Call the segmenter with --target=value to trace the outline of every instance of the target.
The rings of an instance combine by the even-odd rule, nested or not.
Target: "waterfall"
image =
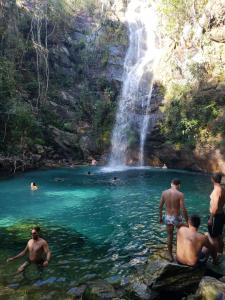
[[[123,84],[117,112],[115,125],[113,130],[111,143],[112,147],[109,163],[110,167],[120,167],[128,164],[129,152],[133,145],[139,145],[139,150],[138,165],[142,166],[144,163],[144,147],[146,136],[148,130],[149,116],[151,100],[151,96],[153,81],[153,67],[157,51],[156,44],[156,34],[155,32],[157,23],[156,14],[152,6],[149,5],[150,0],[131,0],[128,5],[125,16],[125,18],[129,31],[129,47],[126,54],[124,65]]]

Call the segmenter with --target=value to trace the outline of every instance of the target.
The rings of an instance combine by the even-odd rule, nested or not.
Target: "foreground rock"
[[[203,277],[199,285],[199,287],[196,294],[200,299],[208,300],[225,299],[225,283],[222,282],[212,277],[206,276],[204,277]]]
[[[205,268],[194,268],[177,264],[175,263],[170,263],[165,260],[161,260],[157,259],[157,260],[149,262],[146,268],[144,277],[145,277],[146,284],[154,290],[165,293],[166,292],[170,292],[177,293],[175,292],[184,293],[189,293],[195,291],[205,271]]]
[[[134,282],[127,287],[126,289],[125,298],[137,300],[156,300],[160,299],[160,294],[155,291],[149,289],[149,288],[146,284],[136,281],[138,282]]]
[[[95,281],[89,284],[88,288],[85,291],[82,299],[85,300],[109,300],[115,298],[116,298],[116,294],[115,290],[111,285],[104,281],[100,280],[96,281]]]
[[[209,273],[211,275],[216,276],[214,277],[218,278],[222,276],[225,276],[225,257],[220,257],[219,260],[219,264],[217,265],[212,264],[212,263],[210,260],[207,264],[207,273]]]

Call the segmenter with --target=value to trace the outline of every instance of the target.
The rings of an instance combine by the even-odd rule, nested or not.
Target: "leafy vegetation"
[[[194,148],[199,143],[207,144],[213,137],[220,133],[225,134],[224,126],[220,126],[221,114],[221,105],[217,100],[217,98],[210,95],[202,96],[201,91],[191,90],[187,86],[183,86],[174,85],[173,88],[171,86],[168,95],[167,93],[168,101],[164,109],[164,115],[165,117],[162,123],[160,124],[162,133],[168,142],[172,144],[177,148],[187,147]]]
[[[161,15],[161,20],[163,28],[172,39],[175,40],[180,36],[183,31],[184,25],[187,23],[192,24],[194,20],[198,20],[202,13],[204,8],[208,1],[206,0],[197,0],[199,1],[191,0],[158,0],[157,3],[157,9]]]
[[[50,125],[77,135],[76,141],[84,134],[91,136],[96,142],[99,152],[109,146],[111,129],[114,118],[116,102],[115,101],[117,88],[102,75],[97,73],[102,70],[108,65],[109,53],[108,43],[122,43],[125,28],[118,22],[109,22],[106,17],[102,22],[96,20],[97,27],[89,32],[82,31],[83,38],[70,38],[74,33],[74,21],[85,13],[87,16],[96,10],[96,0],[60,0],[40,1],[10,0],[1,7],[0,18],[0,138],[0,153],[7,156],[13,155],[24,156],[35,151],[34,144],[51,146],[46,134]],[[71,98],[64,99],[61,93],[67,91]],[[92,34],[88,48],[86,38],[87,34]],[[79,148],[78,142],[75,146]],[[82,128],[83,123],[87,124]]]

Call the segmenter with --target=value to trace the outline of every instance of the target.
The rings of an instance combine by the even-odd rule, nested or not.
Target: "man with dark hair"
[[[14,260],[23,256],[28,252],[29,254],[29,258],[19,267],[17,271],[18,273],[23,272],[28,265],[32,263],[34,263],[39,266],[47,267],[49,261],[51,257],[51,253],[49,249],[47,241],[39,237],[40,230],[40,226],[34,226],[31,231],[32,237],[28,242],[27,245],[24,250],[17,255],[8,259],[7,258],[7,262]]]
[[[223,227],[225,223],[225,216],[223,208],[225,203],[225,189],[221,186],[222,174],[218,173],[211,175],[211,180],[213,184],[213,190],[210,196],[210,215],[208,221],[208,231],[210,236],[210,240],[216,248],[218,253],[223,253],[223,249],[224,245],[223,240]]]
[[[188,220],[188,226],[184,225],[179,228],[177,232],[177,249],[176,258],[178,263],[183,264],[190,266],[195,266],[200,265],[206,262],[210,253],[213,259],[213,263],[216,263],[217,254],[216,253],[216,249],[211,245],[207,236],[200,233],[198,233],[198,228],[200,224],[200,217],[197,215],[191,215]]]
[[[184,203],[184,194],[179,191],[181,183],[179,179],[173,179],[171,182],[171,188],[167,190],[163,191],[161,198],[159,209],[160,219],[160,221],[161,225],[163,221],[162,216],[162,212],[164,204],[165,204],[166,208],[165,221],[164,219],[167,229],[167,241],[169,260],[173,261],[172,249],[173,237],[174,226],[178,227],[179,226],[183,223],[182,217],[180,213],[180,210],[182,210],[184,218],[185,218],[186,222],[188,222],[188,217],[186,209]]]

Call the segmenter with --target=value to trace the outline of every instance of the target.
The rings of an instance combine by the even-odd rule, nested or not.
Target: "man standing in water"
[[[160,218],[160,223],[161,225],[163,223],[162,214],[164,203],[166,207],[166,212],[164,220],[167,228],[167,241],[169,260],[173,261],[172,249],[173,237],[174,226],[179,227],[183,222],[182,217],[180,213],[180,210],[182,210],[184,218],[185,218],[186,222],[188,222],[188,216],[187,211],[184,204],[184,194],[179,191],[181,183],[179,179],[173,179],[171,183],[171,188],[167,190],[163,191],[160,202],[159,210]]]
[[[223,240],[223,227],[225,223],[225,216],[223,208],[225,203],[225,189],[221,186],[222,174],[217,173],[211,176],[211,180],[213,184],[214,187],[212,192],[210,196],[211,201],[210,202],[210,215],[208,221],[208,231],[210,236],[210,240],[216,248],[218,253],[223,253],[223,249],[224,245]]]
[[[18,273],[23,272],[28,265],[32,263],[34,263],[38,266],[40,266],[47,267],[49,261],[51,257],[51,253],[49,249],[47,241],[39,237],[40,227],[38,226],[34,226],[36,227],[33,227],[31,232],[32,236],[33,237],[29,240],[25,249],[17,255],[8,259],[7,258],[7,262],[12,261],[16,259],[24,256],[27,252],[29,253],[29,257],[26,262],[25,262],[19,267],[17,271]]]

